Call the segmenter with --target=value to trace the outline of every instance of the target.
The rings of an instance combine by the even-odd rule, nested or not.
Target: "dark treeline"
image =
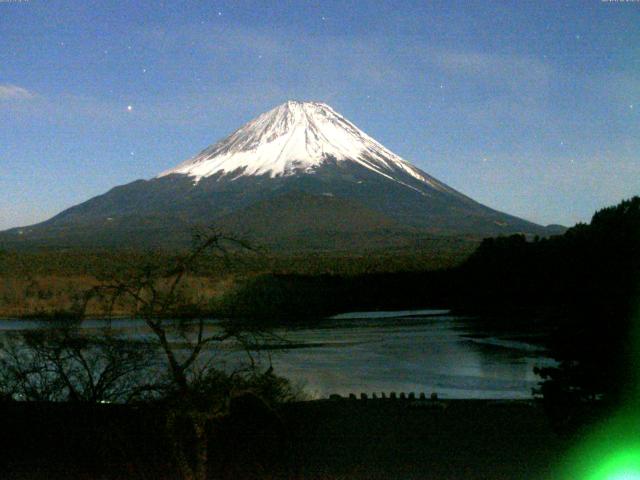
[[[485,239],[471,256],[460,266],[447,269],[367,273],[348,275],[265,274],[248,279],[240,289],[225,300],[232,316],[273,316],[279,314],[288,316],[335,313],[351,309],[367,308],[374,309],[428,307],[448,307],[460,312],[489,315],[503,320],[510,328],[525,327],[536,321],[555,322],[560,318],[602,315],[617,317],[631,309],[637,286],[640,241],[638,213],[640,198],[636,197],[619,205],[596,212],[590,225],[578,224],[562,235],[541,239],[528,240],[522,235]]]
[[[578,404],[585,404],[598,399],[610,400],[612,406],[634,402],[637,364],[633,360],[638,347],[634,332],[637,326],[640,301],[640,197],[635,197],[618,205],[595,212],[590,224],[578,224],[561,236],[528,242],[521,236],[485,240],[471,258],[455,272],[461,295],[454,303],[461,309],[487,314],[500,314],[505,325],[529,325],[542,323],[554,329],[548,342],[552,354],[560,362],[559,367],[538,370],[544,381],[541,392],[553,407],[562,410],[557,414],[567,420],[567,414]]]
[[[459,303],[476,311],[484,310],[509,312],[520,309],[533,313],[544,313],[550,307],[559,313],[569,310],[583,314],[596,311],[601,315],[617,314],[630,308],[636,292],[640,257],[640,197],[635,197],[616,206],[603,209],[594,215],[590,224],[578,224],[563,235],[529,242],[522,236],[486,239],[458,271],[465,296]]]
[[[637,295],[640,250],[640,196],[597,212],[589,225],[578,224],[563,235],[529,241],[522,235],[486,239],[461,266],[449,269],[348,275],[269,274],[252,277],[226,301],[238,314],[259,315],[260,310],[268,316],[277,312],[295,314],[331,313],[360,308],[382,309],[386,308],[449,307],[458,311],[502,317],[512,327],[517,327],[519,322],[528,325],[534,320],[556,322],[557,318],[628,317]]]
[[[347,311],[370,310],[391,310],[426,307],[431,308],[445,308],[450,306],[454,298],[453,292],[454,278],[451,271],[444,270],[429,272],[403,272],[362,274],[350,276],[336,275],[264,274],[247,279],[241,286],[221,299],[212,309],[224,316],[259,320],[278,323],[282,321],[294,323],[311,319],[317,319]]]

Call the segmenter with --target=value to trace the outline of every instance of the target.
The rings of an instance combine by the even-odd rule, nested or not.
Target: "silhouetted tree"
[[[182,254],[144,255],[129,264],[103,270],[101,283],[87,292],[82,308],[85,312],[90,304],[101,307],[108,319],[113,318],[114,306],[121,302],[131,309],[133,318],[140,320],[147,329],[142,340],[119,337],[110,327],[98,331],[83,328],[82,320],[72,320],[38,329],[4,336],[0,345],[0,392],[4,398],[29,401],[122,402],[154,402],[164,413],[165,430],[178,474],[182,479],[201,480],[208,477],[211,452],[220,452],[219,445],[209,445],[217,426],[227,416],[234,396],[251,394],[265,404],[297,398],[300,393],[286,380],[275,375],[272,369],[261,366],[254,352],[271,336],[264,328],[242,322],[207,321],[206,315],[208,299],[187,291],[185,280],[204,263],[208,265],[225,261],[229,253],[250,249],[245,243],[212,230],[194,234],[193,248]]]
[[[248,249],[248,244],[211,231],[195,235],[193,248],[186,254],[158,262],[151,261],[143,265],[134,266],[123,278],[113,278],[92,289],[87,297],[87,302],[98,299],[105,303],[108,314],[116,302],[123,301],[133,304],[133,316],[146,324],[156,342],[166,367],[162,381],[153,388],[162,392],[162,397],[167,406],[166,427],[171,443],[176,466],[182,479],[199,480],[206,478],[210,449],[208,443],[212,428],[228,411],[230,399],[236,391],[245,391],[263,384],[261,394],[276,394],[278,400],[293,395],[288,383],[280,381],[279,390],[268,392],[263,383],[275,383],[276,377],[269,371],[262,373],[251,352],[269,335],[264,330],[246,323],[230,322],[211,324],[203,317],[202,308],[207,299],[188,301],[182,289],[185,278],[209,255],[225,256],[229,250]],[[245,351],[247,361],[237,365],[229,371],[220,357],[210,354],[212,348],[235,348]]]
[[[134,342],[107,331],[98,334],[83,332],[76,326],[62,325],[55,326],[47,325],[39,329],[6,333],[0,342],[0,390],[7,398],[26,401],[127,402],[147,396],[161,365],[153,361],[155,347],[144,341]]]

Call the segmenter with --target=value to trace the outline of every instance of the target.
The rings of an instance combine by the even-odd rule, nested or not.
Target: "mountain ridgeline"
[[[520,233],[545,236],[563,231],[554,227],[544,227],[484,206],[427,174],[381,145],[324,103],[289,101],[257,117],[226,138],[183,163],[149,180],[140,180],[118,187],[69,209],[42,223],[0,233],[0,245],[19,246],[112,246],[171,247],[188,245],[193,226],[212,226],[263,245],[291,250],[408,247],[425,237],[436,235],[463,235],[477,238],[494,235]]]

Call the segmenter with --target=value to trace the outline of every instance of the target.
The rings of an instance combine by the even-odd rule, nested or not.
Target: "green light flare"
[[[640,446],[635,447],[619,452],[606,459],[603,463],[599,465],[593,473],[586,480],[640,480]]]
[[[640,474],[638,473],[623,473],[621,474],[610,477],[609,476],[610,480],[640,480]]]
[[[627,392],[625,404],[620,408],[619,412],[598,426],[578,444],[564,462],[559,476],[554,476],[553,479],[572,480],[640,480],[640,307],[634,317],[632,332],[633,346],[629,361],[634,368],[630,369],[629,387]]]
[[[560,476],[554,478],[565,480],[640,480],[640,411],[633,409],[620,414],[601,425],[585,440],[576,448],[565,462]]]

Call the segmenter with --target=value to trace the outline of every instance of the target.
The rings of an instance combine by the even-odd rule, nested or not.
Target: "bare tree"
[[[145,396],[149,391],[147,382],[158,375],[159,366],[152,361],[152,345],[145,341],[133,342],[110,332],[95,334],[83,332],[76,326],[60,325],[53,328],[49,325],[37,330],[6,333],[0,342],[0,390],[7,399],[30,401],[127,402]]]
[[[81,323],[50,325],[42,329],[7,335],[0,340],[0,394],[15,400],[101,402],[155,401],[165,406],[165,427],[178,473],[184,480],[202,480],[208,477],[211,447],[208,443],[214,427],[229,411],[231,397],[240,393],[252,392],[269,400],[288,400],[297,397],[296,392],[286,380],[276,376],[271,367],[264,369],[257,361],[255,351],[272,335],[247,323],[209,321],[203,308],[208,299],[199,297],[188,290],[186,279],[197,272],[202,263],[212,260],[227,261],[229,251],[250,250],[248,244],[213,231],[195,234],[193,246],[187,253],[168,258],[164,256],[143,256],[144,261],[114,270],[101,284],[89,290],[83,303],[83,313],[92,301],[102,308],[110,325],[116,306],[123,305],[131,309],[130,317],[142,322],[146,329],[142,336],[132,339],[116,333],[116,329],[104,328],[96,332]]]
[[[234,390],[245,389],[252,383],[264,383],[265,378],[276,378],[270,371],[260,372],[250,350],[261,343],[267,333],[250,325],[230,322],[212,324],[200,313],[202,305],[187,301],[183,282],[202,262],[213,254],[225,259],[229,250],[246,250],[250,248],[246,243],[213,231],[195,234],[193,247],[187,254],[177,256],[166,264],[147,264],[139,266],[122,278],[114,278],[92,289],[87,297],[87,302],[100,298],[110,315],[115,305],[120,301],[133,306],[132,316],[143,321],[150,331],[165,362],[165,373],[160,382],[151,388],[162,393],[162,397],[167,403],[166,429],[170,438],[176,466],[184,480],[201,480],[207,478],[207,466],[209,462],[209,449],[208,440],[212,424],[228,412],[230,398]],[[239,349],[246,354],[246,361],[228,370],[218,355],[222,349]],[[286,396],[291,392],[285,388],[277,394]],[[195,314],[185,317],[184,312]]]

